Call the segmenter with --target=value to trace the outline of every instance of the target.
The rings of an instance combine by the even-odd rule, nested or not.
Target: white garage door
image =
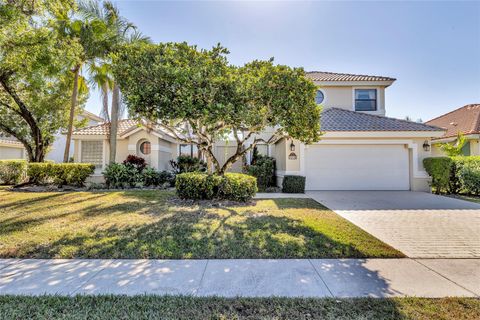
[[[410,186],[409,181],[409,158],[408,149],[401,145],[315,145],[309,146],[305,149],[306,185],[306,190],[409,190]]]

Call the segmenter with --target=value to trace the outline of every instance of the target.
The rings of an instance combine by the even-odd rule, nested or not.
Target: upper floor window
[[[321,104],[324,100],[324,95],[322,91],[321,90],[317,90],[316,96],[315,98],[316,104]]]
[[[355,89],[355,111],[376,111],[377,109],[377,90],[375,89]]]

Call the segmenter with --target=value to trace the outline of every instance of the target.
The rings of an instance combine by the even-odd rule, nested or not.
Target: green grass
[[[435,299],[413,298],[378,299],[369,298],[349,299],[242,298],[227,299],[223,298],[202,298],[171,296],[137,296],[133,297],[119,296],[84,296],[68,297],[48,296],[36,297],[14,296],[0,296],[0,318],[5,320],[12,319],[296,319],[448,319],[480,319],[480,300],[471,298],[455,298]]]
[[[260,200],[247,205],[226,206],[198,205],[179,205],[171,200],[175,197],[172,192],[156,190],[107,192],[33,193],[8,191],[0,188],[0,257],[5,258],[164,258],[169,259],[210,258],[322,258],[405,257],[402,254],[311,199],[288,199]]]
[[[476,203],[480,203],[480,196],[472,195],[464,195],[460,194],[458,195],[452,195],[452,197],[459,199]]]

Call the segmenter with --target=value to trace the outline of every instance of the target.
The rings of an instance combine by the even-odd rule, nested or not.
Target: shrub
[[[480,194],[480,167],[475,164],[466,164],[458,171],[458,175],[461,187],[464,192],[471,194]]]
[[[269,187],[276,186],[275,165],[275,159],[271,157],[259,155],[256,155],[254,163],[252,160],[252,165],[246,167],[246,173],[257,178],[257,186],[260,191],[265,191]]]
[[[53,183],[53,163],[49,162],[43,162],[41,163],[29,163],[27,167],[27,174],[29,181],[34,184],[40,184],[40,185],[44,184]]]
[[[222,176],[212,175],[196,172],[192,172],[188,173],[183,173],[176,176],[176,188],[177,194],[180,198],[185,199],[201,200],[206,199],[224,199],[236,201],[248,201],[254,196],[257,190],[256,183],[256,178],[244,174],[234,173],[227,173]]]
[[[121,164],[117,163],[113,163],[108,165],[103,173],[105,179],[105,183],[108,188],[121,188],[134,187],[139,184],[143,183],[143,177],[136,167],[132,165]]]
[[[257,191],[257,178],[245,174],[237,173],[226,173],[222,178],[218,191],[218,197],[222,199],[228,199],[228,200],[245,202],[252,199],[255,195]]]
[[[127,158],[123,162],[124,165],[131,166],[137,169],[139,171],[137,172],[142,172],[145,168],[147,165],[147,164],[144,158],[133,155],[128,155]]]
[[[86,180],[90,175],[94,173],[95,167],[93,164],[83,163],[62,163],[60,164],[52,164],[52,168],[53,176],[54,183],[60,186],[66,185],[75,186],[83,186]]]
[[[455,193],[463,192],[468,193],[477,193],[471,190],[475,181],[470,180],[473,179],[476,173],[475,173],[480,167],[480,156],[458,156],[450,158],[453,160],[450,181],[450,192]],[[468,179],[468,182],[465,183],[464,178]],[[466,167],[466,169],[462,169]]]
[[[26,179],[26,174],[27,164],[26,160],[0,160],[0,184],[18,184],[22,182]]]
[[[304,193],[305,189],[305,183],[306,179],[304,176],[286,175],[285,175],[283,179],[282,186],[282,192],[287,193]]]
[[[207,166],[205,162],[195,157],[187,156],[179,156],[176,161],[170,159],[170,163],[175,173],[179,174],[189,172],[206,172]]]
[[[425,168],[427,172],[432,178],[432,186],[437,194],[444,192],[449,192],[451,185],[450,181],[452,168],[452,159],[448,157],[430,157],[424,159],[423,162]]]
[[[44,184],[53,183],[59,186],[67,185],[74,186],[83,186],[86,180],[94,171],[95,167],[93,164],[83,163],[51,163],[48,162],[44,163],[29,163],[27,167],[27,175],[31,183],[38,184]]]
[[[158,171],[153,168],[147,168],[142,171],[143,180],[143,184],[146,186],[163,186],[167,184],[171,187],[172,186],[174,186],[175,180],[175,175],[172,173],[168,171]]]

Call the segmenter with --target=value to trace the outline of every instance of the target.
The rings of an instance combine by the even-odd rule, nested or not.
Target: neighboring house
[[[51,147],[51,148],[46,156],[46,160],[52,160],[58,163],[63,162],[66,140],[66,134],[61,132],[55,135],[55,140]],[[77,120],[82,121],[80,120],[87,119],[86,126],[91,126],[96,125],[105,121],[104,119],[88,111],[83,110],[81,114],[77,116]],[[69,158],[73,157],[73,153],[74,147],[73,140],[70,146]]]
[[[7,136],[0,133],[0,160],[15,159],[26,159],[26,153],[22,143],[21,143],[16,139],[10,136]]]
[[[480,104],[469,104],[426,122],[426,124],[432,125],[443,128],[447,131],[445,133],[442,137],[432,140],[433,147],[431,152],[435,156],[441,156],[445,155],[439,146],[443,143],[455,143],[459,132],[464,135],[467,141],[462,150],[463,155],[480,155],[480,146],[479,142],[480,138]]]
[[[13,137],[8,137],[0,135],[0,159],[26,159],[27,157],[23,144]],[[60,132],[55,135],[55,140],[45,158],[47,160],[52,160],[56,162],[63,162],[66,139],[66,135]],[[89,126],[95,125],[104,121],[104,119],[85,110],[81,114],[77,116],[77,120],[87,119],[86,125]],[[70,149],[70,156],[73,156],[73,151],[74,147],[72,142]]]
[[[431,139],[441,137],[444,133],[444,129],[429,125],[386,117],[385,89],[393,83],[396,79],[384,77],[321,72],[310,72],[306,74],[319,88],[316,99],[317,103],[323,106],[321,122],[322,137],[319,142],[309,145],[305,145],[296,140],[281,139],[271,146],[261,145],[257,148],[262,153],[276,158],[278,183],[281,184],[284,175],[306,175],[306,190],[429,190],[429,178],[423,167],[422,159],[431,156],[430,145]],[[123,161],[129,153],[144,157],[151,166],[161,170],[170,168],[168,163],[180,154],[199,155],[195,146],[181,144],[168,134],[159,128],[152,128],[132,120],[122,120],[119,125],[116,162]],[[75,144],[75,161],[96,163],[98,175],[108,162],[108,124],[103,124],[74,131],[73,137]],[[222,161],[234,152],[235,142],[218,142],[215,147],[216,157]],[[233,166],[233,171],[241,171],[241,160]]]

